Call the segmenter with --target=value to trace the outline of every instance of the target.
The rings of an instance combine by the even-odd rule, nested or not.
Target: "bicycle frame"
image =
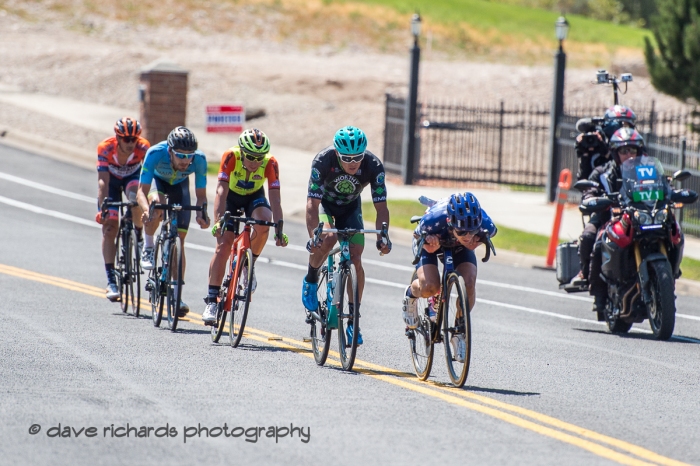
[[[251,247],[250,237],[251,225],[246,224],[242,232],[238,233],[238,222],[236,222],[236,227],[233,232],[234,234],[234,241],[231,248],[229,263],[230,263],[229,270],[230,279],[224,303],[224,309],[231,309],[231,307],[235,286],[230,285],[238,282],[240,267],[237,265],[240,264],[245,251]]]

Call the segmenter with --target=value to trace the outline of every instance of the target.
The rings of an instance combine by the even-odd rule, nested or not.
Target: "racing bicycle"
[[[207,221],[206,202],[201,206],[182,206],[178,204],[159,204],[152,202],[149,208],[149,215],[152,219],[154,209],[165,210],[165,215],[160,232],[155,242],[154,255],[154,267],[151,271],[145,288],[149,293],[149,300],[151,304],[152,316],[154,326],[159,327],[162,321],[164,304],[166,308],[168,325],[171,331],[176,331],[178,323],[183,283],[183,244],[177,229],[178,217],[182,211],[202,211],[204,220]]]
[[[336,233],[340,244],[329,253],[326,264],[319,271],[318,300],[319,306],[316,311],[308,311],[307,323],[311,326],[310,335],[314,357],[317,364],[323,366],[326,361],[330,347],[332,331],[337,329],[340,359],[343,370],[348,371],[352,370],[356,355],[360,330],[360,315],[359,294],[356,269],[350,258],[350,240],[356,234],[371,233],[380,234],[385,244],[389,242],[388,227],[384,222],[381,230],[351,229],[340,230],[333,228],[324,230],[322,221],[314,231],[313,244],[318,246],[322,233]],[[352,338],[347,342],[346,331],[348,325],[353,325]]]
[[[251,235],[252,225],[270,226],[275,227],[275,236],[281,238],[283,234],[283,219],[277,223],[238,216],[244,213],[241,211],[235,212],[236,217],[227,210],[221,218],[220,225],[224,225],[225,230],[232,231],[235,236],[231,249],[228,265],[228,272],[222,283],[218,298],[216,322],[211,326],[211,337],[213,342],[217,343],[223,334],[226,322],[228,321],[230,345],[234,348],[238,346],[243,335],[252,294],[254,263],[251,247]],[[226,227],[230,221],[233,222],[233,228]],[[244,225],[243,231],[239,233],[240,224]]]
[[[140,265],[140,252],[132,217],[132,208],[137,206],[137,202],[112,202],[109,198],[105,198],[101,205],[101,212],[102,218],[107,218],[109,207],[119,207],[120,215],[119,229],[117,234],[116,247],[117,255],[115,267],[115,274],[120,295],[118,299],[123,313],[127,313],[130,302],[134,317],[140,316],[140,276],[142,272]]]

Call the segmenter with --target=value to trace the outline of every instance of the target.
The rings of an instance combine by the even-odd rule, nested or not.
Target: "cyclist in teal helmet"
[[[346,126],[336,132],[332,146],[327,147],[317,154],[312,163],[306,210],[306,220],[309,237],[313,237],[313,231],[320,222],[338,229],[364,229],[362,217],[360,194],[365,186],[370,185],[372,198],[377,213],[376,220],[376,228],[381,229],[383,221],[389,224],[389,213],[386,202],[385,172],[382,162],[367,149],[367,139],[363,131],[356,127]],[[313,245],[311,239],[307,247],[310,253],[307,277],[303,279],[302,301],[306,310],[317,311],[318,305],[317,297],[319,270],[337,240],[336,234],[323,234],[320,245]],[[358,233],[350,241],[350,255],[357,272],[358,290],[361,300],[364,284],[364,272],[361,261],[361,255],[364,249],[364,235]],[[385,254],[391,250],[391,243],[384,244],[378,234],[376,247]],[[362,342],[361,334],[358,333],[358,345]],[[348,333],[353,332],[352,326],[348,325]],[[308,317],[307,322],[312,323],[312,318]]]
[[[367,146],[367,140],[365,134],[361,129],[351,126],[346,126],[337,131],[334,137],[334,147],[339,155],[350,155],[363,154]]]

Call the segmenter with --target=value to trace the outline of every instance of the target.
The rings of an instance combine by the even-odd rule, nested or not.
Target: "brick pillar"
[[[141,69],[140,76],[140,120],[143,130],[143,136],[153,145],[166,139],[170,131],[177,126],[185,125],[186,118],[187,86],[188,72],[177,65],[166,61],[156,61]]]

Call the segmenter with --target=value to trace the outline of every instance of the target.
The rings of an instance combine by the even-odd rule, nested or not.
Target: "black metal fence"
[[[414,172],[417,179],[489,182],[543,187],[547,173],[547,143],[549,110],[543,106],[529,105],[508,105],[502,101],[496,105],[467,106],[444,102],[420,103],[420,137]],[[386,121],[384,155],[385,168],[391,173],[400,174],[402,169],[402,152],[405,123],[405,99],[387,94],[386,99]]]

